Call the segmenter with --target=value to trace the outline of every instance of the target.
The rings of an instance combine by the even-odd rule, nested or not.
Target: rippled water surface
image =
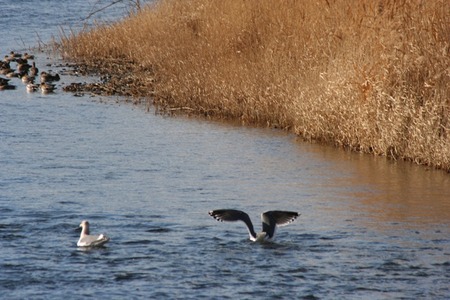
[[[0,291],[10,299],[112,298],[181,299],[274,299],[448,299],[450,292],[450,181],[449,174],[412,165],[301,142],[293,136],[273,130],[249,128],[189,119],[156,116],[139,107],[104,98],[78,97],[63,93],[60,88],[53,95],[27,94],[20,82],[16,80],[17,90],[0,92]],[[294,223],[280,229],[274,242],[262,244],[249,242],[245,225],[238,223],[220,223],[210,218],[207,211],[219,208],[235,208],[247,211],[259,230],[259,213],[271,209],[295,210],[302,214]],[[40,1],[49,15],[32,22],[33,27],[47,21],[41,39],[50,39],[61,24],[79,26],[80,17],[92,10],[82,1],[72,1],[80,16],[58,1]],[[2,56],[12,50],[23,51],[9,32],[24,33],[17,25],[17,14],[7,14],[4,8],[20,10],[27,5],[37,8],[37,1],[9,2],[1,1],[0,35],[10,37],[1,41],[0,48]],[[75,230],[82,219],[89,219],[93,233],[107,233],[112,241],[104,248],[85,251],[76,247],[79,232]],[[37,60],[42,69],[48,64],[56,71],[57,60],[40,53]],[[23,34],[21,40],[27,45],[35,42],[33,32]],[[121,7],[109,12],[112,19],[124,12]],[[64,76],[60,82],[68,82],[75,79]]]

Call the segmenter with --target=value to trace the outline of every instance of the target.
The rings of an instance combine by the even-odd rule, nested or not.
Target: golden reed
[[[243,123],[277,127],[292,131],[305,139],[329,143],[354,150],[406,160],[450,171],[450,61],[449,57],[450,37],[450,2],[434,0],[426,1],[395,1],[325,0],[321,1],[281,0],[274,1],[254,0],[162,0],[117,23],[110,25],[100,25],[93,29],[62,37],[62,50],[68,58],[80,63],[107,66],[108,61],[124,60],[132,63],[129,67],[139,83],[139,90],[161,109],[168,111],[177,109],[201,114],[208,117],[238,120]]]

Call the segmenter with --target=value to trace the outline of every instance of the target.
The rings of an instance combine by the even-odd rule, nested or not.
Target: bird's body
[[[33,62],[32,65],[29,70],[29,75],[33,77],[37,76],[39,71],[35,64],[35,62]]]
[[[25,52],[23,55],[23,58],[26,59],[34,60],[34,55],[29,54]]]
[[[57,87],[53,84],[45,82],[44,82],[40,84],[40,88],[42,93],[45,94],[53,93],[56,88]]]
[[[0,85],[4,85],[9,84],[10,79],[2,78],[0,76]]]
[[[39,87],[39,85],[32,83],[28,83],[26,86],[26,88],[27,92],[32,93],[37,91]]]
[[[98,235],[90,235],[89,228],[89,222],[85,220],[81,222],[80,226],[82,229],[79,240],[78,239],[77,246],[80,247],[100,247],[109,242],[110,238],[105,235],[102,234]]]
[[[287,225],[295,220],[299,216],[299,212],[285,211],[268,211],[261,214],[262,226],[262,232],[256,233],[250,218],[247,213],[239,210],[229,209],[221,209],[219,210],[214,210],[209,212],[209,215],[219,221],[227,221],[231,222],[236,221],[241,221],[245,223],[247,227],[249,234],[250,240],[255,241],[263,241],[267,239],[271,239],[274,237],[276,228],[278,226],[283,226]]]
[[[55,81],[59,81],[60,79],[60,78],[59,74],[51,74],[44,71],[42,71],[40,75],[40,79],[41,83],[51,82]]]
[[[16,59],[21,57],[22,55],[20,53],[16,53],[13,51],[11,51],[9,57],[9,58],[11,61],[15,61]]]
[[[31,67],[32,66],[25,62],[21,62],[23,63],[18,63],[16,67],[17,72],[20,74],[24,74],[28,72],[28,71]]]
[[[10,66],[6,66],[2,68],[0,68],[0,74],[2,75],[6,75],[10,73],[14,73],[14,70],[9,67]]]
[[[9,83],[10,79],[1,78],[0,76],[0,90],[8,90],[15,89],[15,86],[10,84]]]
[[[24,84],[34,83],[34,77],[30,76],[25,74],[25,75],[22,76],[21,79]]]

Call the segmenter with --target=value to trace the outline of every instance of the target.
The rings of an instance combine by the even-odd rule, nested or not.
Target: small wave
[[[125,245],[146,245],[151,244],[154,242],[151,240],[132,240],[134,241],[129,241],[122,243]]]
[[[129,272],[122,272],[124,273],[119,273],[114,275],[114,280],[119,281],[124,281],[131,280],[140,279],[145,277],[145,275],[141,273]]]
[[[173,231],[172,229],[168,228],[160,227],[156,227],[158,228],[153,228],[146,230],[146,232],[155,233],[165,233]]]
[[[79,203],[72,201],[60,201],[56,203],[59,203],[57,204],[70,205],[78,205]]]
[[[12,241],[21,239],[25,239],[27,237],[23,235],[11,234],[0,234],[0,239],[4,240],[5,241]]]

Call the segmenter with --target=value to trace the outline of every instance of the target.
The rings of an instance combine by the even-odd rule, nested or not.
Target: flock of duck
[[[260,233],[256,233],[250,218],[247,213],[239,210],[231,209],[221,209],[217,210],[209,211],[209,215],[218,221],[232,222],[239,221],[244,222],[247,227],[250,240],[256,242],[261,242],[272,239],[274,237],[276,228],[278,227],[287,225],[294,221],[300,214],[298,212],[288,211],[267,211],[261,214],[262,226],[262,230]],[[110,241],[109,237],[103,234],[95,235],[90,235],[89,225],[89,221],[83,220],[80,225],[82,229],[77,245],[79,247],[87,248],[97,247],[101,247],[105,244]]]
[[[5,55],[4,59],[0,63],[0,75],[4,75],[6,78],[0,76],[0,90],[11,90],[16,89],[15,85],[11,84],[11,80],[14,78],[19,78],[26,87],[27,92],[31,93],[39,90],[44,94],[53,93],[57,86],[53,82],[61,80],[59,74],[53,74],[43,71],[39,74],[39,71],[34,62],[34,56],[27,53],[22,54],[11,51],[9,55]],[[39,84],[35,82],[38,76],[40,80]],[[33,61],[30,66],[29,61]]]

